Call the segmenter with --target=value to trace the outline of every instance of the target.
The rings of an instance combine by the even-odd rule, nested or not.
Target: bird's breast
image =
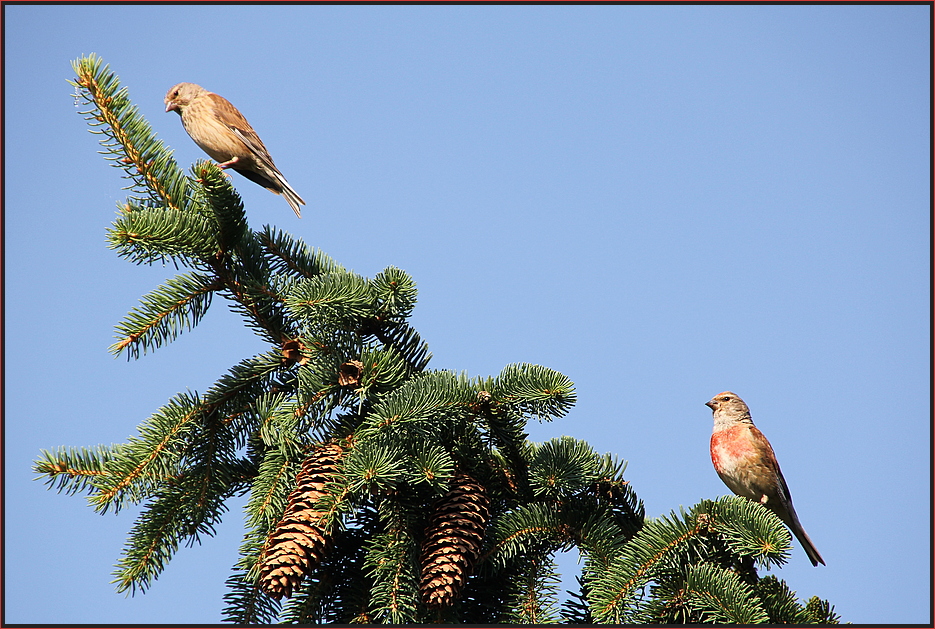
[[[712,434],[710,448],[712,461],[717,471],[721,474],[731,474],[737,467],[750,458],[756,456],[756,450],[753,442],[749,437],[749,427],[743,423],[716,431]]]
[[[211,157],[218,162],[225,162],[235,157],[245,157],[249,152],[246,147],[229,128],[218,121],[212,116],[198,116],[196,112],[186,111],[182,118],[184,128],[196,144]]]

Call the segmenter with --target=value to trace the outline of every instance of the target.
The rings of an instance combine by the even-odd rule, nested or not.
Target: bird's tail
[[[285,180],[284,178],[280,178],[280,183],[283,185],[282,194],[294,211],[299,219],[301,218],[300,205],[305,205],[304,201],[296,192]]]
[[[263,174],[246,169],[234,167],[234,170],[248,179],[267,189],[276,194],[282,194],[299,218],[301,218],[300,205],[305,205],[304,201],[290,185],[281,173],[277,169],[263,168]]]
[[[787,524],[804,549],[813,566],[817,566],[819,564],[826,565],[822,557],[799,521],[794,509],[790,508],[791,522],[787,522]]]
[[[801,528],[797,531],[793,531],[799,541],[803,547],[813,566],[817,566],[819,564],[826,565],[823,559],[805,531]]]

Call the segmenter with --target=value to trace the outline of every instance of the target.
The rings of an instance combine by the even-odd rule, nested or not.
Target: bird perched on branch
[[[748,406],[740,397],[728,390],[717,395],[705,404],[713,410],[714,426],[710,444],[711,457],[717,474],[733,493],[763,504],[772,511],[784,522],[799,541],[814,566],[825,563],[802,526],[794,509],[791,496],[770,443],[763,434],[753,423]]]
[[[277,194],[281,193],[300,219],[300,205],[305,205],[304,201],[288,183],[276,166],[260,138],[242,114],[226,99],[195,84],[182,82],[172,87],[165,96],[166,112],[175,111],[181,116],[183,126],[195,143],[211,157],[219,162],[218,166],[223,169],[230,168],[259,185]]]

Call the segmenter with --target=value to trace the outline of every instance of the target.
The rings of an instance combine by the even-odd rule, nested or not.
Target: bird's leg
[[[218,167],[222,169],[227,169],[235,164],[239,161],[239,157],[236,156],[231,159],[225,162],[219,163]]]

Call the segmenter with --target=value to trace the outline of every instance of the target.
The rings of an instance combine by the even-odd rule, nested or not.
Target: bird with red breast
[[[763,434],[754,424],[747,404],[734,392],[726,391],[718,394],[705,404],[713,410],[714,426],[710,444],[711,458],[717,474],[733,493],[763,504],[779,517],[788,527],[801,544],[813,565],[826,564],[801,524],[792,503],[792,498],[770,443]]]

